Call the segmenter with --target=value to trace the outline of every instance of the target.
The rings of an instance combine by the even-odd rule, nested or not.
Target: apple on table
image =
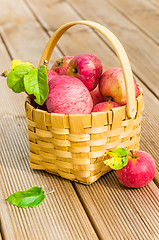
[[[117,148],[116,150],[112,151],[106,151],[106,153],[104,156],[104,163],[109,166],[113,169],[116,170],[117,177],[121,184],[122,184],[127,187],[134,188],[140,188],[145,186],[150,183],[153,179],[155,175],[156,170],[156,166],[155,161],[151,155],[146,152],[142,151],[136,151],[130,150],[129,153],[126,149],[122,148]]]

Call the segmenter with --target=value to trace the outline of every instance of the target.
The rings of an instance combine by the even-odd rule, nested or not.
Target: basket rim
[[[112,112],[114,108],[113,108],[108,111],[92,112],[89,114],[70,114],[68,115],[60,113],[49,113],[48,111],[40,109],[37,108],[32,105],[32,100],[35,100],[33,99],[32,99],[28,96],[27,95],[25,102],[25,107],[26,109],[26,104],[28,104],[34,108],[34,111],[41,112],[45,112],[51,116],[52,115],[59,115],[68,117],[71,116],[88,116],[99,115],[99,116],[104,113],[107,113],[108,114]],[[138,87],[140,92],[139,96],[136,99],[136,103],[138,99],[144,96],[144,93],[142,89],[139,85],[138,83],[137,85]],[[122,105],[124,106],[116,107],[116,109],[124,109],[126,110],[127,105]],[[137,112],[136,113],[137,115]],[[134,118],[135,120],[135,117]]]

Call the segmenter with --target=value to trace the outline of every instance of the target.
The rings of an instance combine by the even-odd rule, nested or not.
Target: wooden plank
[[[2,18],[0,20],[0,32],[7,46],[12,57],[17,59],[21,59],[24,61],[28,61],[32,62],[36,66],[38,66],[39,61],[41,57],[44,47],[48,40],[48,34],[42,29],[40,25],[32,14],[26,6],[24,2],[19,0],[8,2],[9,1],[2,0],[1,3],[0,13]],[[54,54],[55,58],[50,61],[51,63],[58,57],[62,56],[61,52],[56,48]],[[17,8],[14,6],[20,6]]]
[[[42,0],[33,0],[35,1],[26,0],[26,1],[28,5],[36,16],[39,21],[40,21],[44,28],[50,31],[54,31],[57,30],[58,27],[70,21],[80,20],[80,18],[76,13],[65,1],[57,0],[53,2],[49,0],[44,1]]]
[[[1,170],[0,209],[2,228],[5,239],[80,239],[98,239],[96,234],[72,186],[71,182],[41,171],[30,170],[28,158],[28,148],[27,129],[25,120],[24,105],[25,94],[15,94],[11,92],[6,85],[4,78],[1,82],[0,94],[1,98],[0,115],[0,131],[1,161],[0,172]],[[15,4],[10,3],[7,9],[6,1],[2,1],[3,6],[8,15],[11,11],[14,17],[7,22],[7,19],[1,31],[9,50],[14,58],[18,57],[36,63],[41,51],[43,50],[45,44],[48,39],[47,34],[44,33],[40,26],[31,15],[22,1],[16,0]],[[10,194],[18,190],[24,190],[35,185],[42,186],[46,193],[54,188],[54,193],[46,198],[42,204],[36,208],[23,209],[15,207],[4,201]],[[7,62],[10,60],[1,41],[0,44],[1,54]],[[21,23],[22,18],[15,10],[14,5],[18,7],[25,17]],[[18,19],[20,21],[19,25],[14,24]],[[29,42],[29,48],[25,48],[27,42]],[[10,31],[12,26],[15,26],[14,31]],[[38,40],[32,43],[31,38]],[[56,50],[56,57],[60,55]],[[28,29],[26,35],[24,29]],[[33,59],[30,55],[34,54]],[[0,64],[3,60],[1,57]]]
[[[76,183],[74,185],[79,196],[86,210],[88,215],[91,220],[96,231],[100,239],[136,239],[140,240],[147,239],[151,239],[151,240],[159,238],[158,224],[159,216],[159,191],[156,185],[152,183],[145,187],[140,189],[130,189],[126,188],[119,183],[116,176],[115,172],[110,172],[93,184],[87,187],[80,184]],[[154,195],[154,191],[158,195]],[[154,190],[152,191],[152,185]]]
[[[67,0],[76,10],[80,15],[83,19],[87,19],[95,21],[100,23],[108,27],[119,39],[123,45],[128,55],[132,65],[134,71],[145,84],[159,97],[159,83],[158,85],[159,78],[158,71],[159,59],[159,55],[158,46],[150,39],[143,33],[133,24],[126,18],[109,4],[107,1],[103,0],[98,1],[98,0],[91,1],[91,0],[86,1],[82,0],[78,1],[72,0]]]
[[[159,7],[159,1],[157,0],[150,0],[150,1],[154,6]]]
[[[153,5],[152,5],[150,1],[140,0],[134,0],[133,2],[130,0],[121,0],[110,1],[108,0],[109,3],[115,8],[119,11],[127,18],[136,25],[139,29],[145,33],[158,44],[159,44],[159,36],[158,25],[156,24],[159,20],[159,12],[157,8]]]

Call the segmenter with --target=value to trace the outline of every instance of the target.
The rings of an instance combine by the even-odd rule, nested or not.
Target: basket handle
[[[131,67],[126,53],[123,47],[119,41],[113,33],[105,27],[97,23],[96,22],[83,20],[84,21],[78,21],[70,22],[60,27],[53,35],[50,39],[45,48],[40,61],[39,66],[43,65],[45,60],[49,61],[52,53],[57,43],[60,38],[64,33],[66,31],[73,26],[79,24],[88,26],[92,28],[93,28],[99,32],[109,41],[117,55],[120,62],[123,73],[126,88],[126,92],[127,104],[126,109],[128,117],[133,118],[135,117],[136,113],[135,89]]]

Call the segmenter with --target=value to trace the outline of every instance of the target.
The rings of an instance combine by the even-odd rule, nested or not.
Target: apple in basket
[[[117,103],[112,101],[106,101],[108,102],[103,102],[99,103],[93,107],[92,112],[97,112],[108,111],[112,108],[120,107],[121,106]]]
[[[97,87],[93,90],[90,92],[93,102],[93,106],[95,106],[97,104],[105,101],[99,90],[99,85],[97,85]]]
[[[80,79],[85,85],[88,89],[90,91],[91,91],[96,88],[97,84],[98,84],[102,73],[103,67],[101,62],[99,58],[92,54],[83,53],[76,56],[71,60],[68,66],[68,68],[66,72],[66,75],[73,76]]]
[[[77,78],[70,76],[65,75],[61,75],[49,81],[49,92],[48,96],[46,100],[46,105],[48,112],[53,113],[59,113],[68,115],[71,114],[87,114],[91,113],[91,112],[93,105],[92,97],[91,97],[90,93],[82,81],[81,81]]]
[[[121,105],[125,105],[126,103],[126,93],[124,80],[122,70],[121,68],[111,68],[109,69],[103,73],[99,84],[99,89],[101,93],[104,98],[109,96],[113,98],[113,100]],[[139,95],[139,89],[136,82],[135,78],[134,77],[135,92],[135,96],[138,97]]]
[[[52,70],[47,70],[48,83],[52,78],[59,76],[58,75],[58,73]]]
[[[65,75],[66,73],[66,71],[68,67],[69,62],[72,60],[73,56],[65,56],[57,60],[56,61],[53,65],[51,69],[58,73],[60,75]]]

